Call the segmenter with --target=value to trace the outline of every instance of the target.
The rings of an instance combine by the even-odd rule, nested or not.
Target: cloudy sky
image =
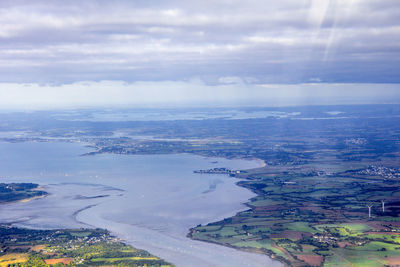
[[[0,105],[4,108],[38,108],[61,107],[175,105],[260,105],[363,103],[400,103],[400,0],[232,0],[194,1],[142,0],[121,1],[115,0],[94,1],[20,0],[0,0]]]

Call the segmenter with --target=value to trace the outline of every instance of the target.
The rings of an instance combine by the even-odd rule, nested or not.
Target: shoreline
[[[260,249],[252,248],[241,248],[233,246],[229,244],[222,244],[220,243],[207,240],[196,239],[192,237],[194,230],[194,228],[190,228],[190,232],[186,236],[192,240],[213,244],[234,249],[238,251],[241,251],[249,253],[259,254],[268,256],[271,260],[276,261],[280,263],[285,267],[286,267],[290,266],[288,262],[285,261],[285,260],[278,257],[274,254],[269,252],[270,251]]]
[[[27,198],[15,201],[17,203],[25,203],[38,199],[42,199],[46,197],[47,197],[48,193],[45,194],[40,196],[30,197],[32,198]],[[11,202],[10,202],[8,203],[13,203]]]
[[[41,186],[39,186],[30,190],[35,191],[43,192],[43,194],[41,195],[30,197],[20,199],[16,200],[0,202],[0,205],[9,205],[19,203],[26,203],[30,202],[34,200],[42,199],[50,195],[46,190],[45,192],[45,188]]]
[[[27,203],[33,201],[33,200],[42,199],[46,197],[47,197],[48,194],[43,195],[39,196],[38,196],[27,198],[16,200],[4,202],[0,202],[0,205],[10,205],[18,203]]]
[[[197,240],[190,237],[189,234],[196,225],[201,223],[206,224],[221,220],[221,219],[234,216],[238,213],[244,211],[248,208],[246,203],[249,203],[250,199],[257,196],[257,194],[237,184],[245,178],[237,177],[230,177],[238,179],[235,182],[232,178],[232,186],[244,189],[252,195],[240,202],[240,206],[235,209],[231,209],[230,214],[222,215],[222,217],[216,217],[206,221],[199,221],[183,228],[181,234],[167,234],[176,241],[181,239],[199,242],[206,244],[211,244],[223,248],[227,248],[242,253],[248,253],[251,255],[259,255],[265,257],[265,263],[261,263],[252,266],[264,266],[264,264],[280,265],[283,266],[282,261],[278,261],[273,254],[269,254],[265,251],[254,249],[242,249],[232,246],[219,244],[212,242],[205,242],[201,240]],[[193,266],[191,265],[186,265],[181,262],[166,258],[163,254],[158,253],[149,249],[147,244],[143,245],[143,241],[130,240],[129,234],[118,231],[111,225],[115,223],[119,225],[123,224],[128,225],[126,222],[118,221],[109,221],[110,224],[107,228],[106,224],[96,224],[88,221],[83,218],[77,218],[80,216],[76,216],[76,220],[81,223],[95,227],[104,227],[125,242],[133,246],[137,246],[150,251],[154,254],[167,259],[178,266]],[[238,157],[234,160],[251,161],[256,163],[254,167],[240,169],[243,170],[251,170],[265,167],[266,163],[262,160],[257,158],[242,158]],[[232,160],[232,158],[212,157],[203,157],[205,156],[191,153],[172,153],[175,155],[181,155],[200,156],[208,159],[220,158],[228,160]],[[85,212],[90,212],[91,208],[95,208],[95,206],[91,207],[88,207],[80,211],[78,215],[88,216]],[[155,230],[154,229],[143,227],[144,232]],[[103,153],[106,154],[116,154],[114,153]],[[168,250],[161,249],[168,253]],[[229,179],[229,174],[225,176]],[[139,228],[143,228],[142,227],[138,225]],[[235,254],[237,252],[231,252]]]
[[[243,248],[233,246],[229,244],[223,244],[209,240],[204,240],[193,238],[193,234],[195,230],[196,226],[190,228],[187,237],[193,240],[227,247],[234,249],[238,251],[248,252],[252,253],[265,255],[269,257],[271,260],[279,262],[287,267],[291,264],[284,259],[267,250],[254,248]],[[265,168],[267,165],[265,161],[261,159],[257,158],[247,159],[249,158],[237,158],[243,160],[253,160],[259,162],[261,166],[256,168],[246,169],[243,171],[249,171],[251,170]],[[257,196],[259,196],[256,191],[253,190],[240,184],[240,180],[244,180],[248,178],[244,177],[240,177],[234,176],[231,178],[235,178],[239,180],[238,182],[235,182],[235,185],[239,187],[244,188],[255,194]],[[248,208],[252,198],[241,204]],[[217,221],[207,222],[206,225],[212,223],[220,221],[221,220],[215,220]],[[230,218],[241,212],[240,210],[234,215],[227,218]]]
[[[163,241],[172,242],[171,244],[178,244],[177,251],[174,247],[174,253],[172,257],[168,258],[170,262],[175,262],[173,259],[176,254],[179,258],[177,262],[178,266],[196,266],[192,264],[185,265],[185,258],[193,257],[193,261],[189,261],[192,263],[197,262],[197,259],[203,258],[208,263],[203,265],[208,266],[212,266],[211,262],[212,263],[218,262],[215,253],[220,251],[224,252],[226,251],[229,256],[232,260],[232,256],[235,255],[233,258],[239,260],[238,262],[242,262],[241,259],[243,259],[243,262],[250,263],[254,263],[248,266],[264,266],[263,261],[268,267],[268,263],[273,260],[265,254],[259,253],[254,253],[254,251],[244,250],[240,250],[236,249],[233,251],[225,250],[222,248],[226,248],[233,249],[226,246],[222,246],[219,244],[214,244],[222,249],[214,250],[212,246],[210,247],[203,242],[200,242],[205,245],[199,245],[199,247],[192,250],[191,247],[188,255],[187,252],[180,254],[181,252],[179,250],[185,247],[189,248],[191,239],[186,236],[191,227],[199,223],[207,223],[215,221],[222,218],[214,217],[215,213],[211,213],[210,220],[198,220],[185,225],[179,228],[179,232],[175,233],[175,230],[172,231],[170,236],[176,237],[174,240],[170,239],[160,239],[161,236],[156,235],[154,240],[156,240],[155,246],[159,246],[158,252],[159,251],[164,249],[164,254],[160,254],[152,251],[153,254],[158,255],[163,258],[166,258],[165,253],[169,253],[169,248],[163,248],[161,245]],[[86,222],[93,227],[101,227],[107,229],[117,236],[123,239],[128,243],[136,247],[151,251],[149,250],[147,245],[152,243],[154,241],[147,239],[148,240],[143,239],[143,236],[152,235],[151,230],[155,229],[151,229],[139,237],[136,236],[138,232],[134,232],[133,236],[135,239],[130,238],[130,235],[126,236],[126,232],[117,230],[118,225],[113,226],[111,221],[109,227],[107,222],[103,225],[99,225],[92,223],[80,216],[83,214],[86,218],[86,216],[97,212],[100,210],[93,207],[94,211],[87,211],[93,209],[88,209],[86,205],[87,210],[82,210],[80,211],[84,213],[75,214],[78,218],[79,222],[83,227],[88,226],[81,223]],[[236,206],[239,208],[221,209],[225,210],[220,216],[229,217],[233,216],[237,213],[248,208],[243,204],[249,199],[256,195],[247,190],[244,190],[250,192],[243,195],[248,195],[248,197],[244,198],[237,202],[239,206]],[[251,165],[250,163],[253,159],[245,158],[247,159],[240,159],[241,160],[250,161],[242,165],[242,169],[246,169],[259,168],[262,164],[260,160],[254,161]],[[236,186],[236,182],[232,179],[228,179],[231,181],[226,184],[227,188],[241,188]],[[208,252],[209,251],[213,251],[212,258],[207,258],[202,254],[206,248]],[[234,251],[251,252],[248,257],[243,254],[235,254],[237,253]],[[175,153],[178,154],[184,154],[190,156],[201,156],[196,154],[188,153]],[[225,158],[220,158],[220,164],[227,164],[222,160]],[[183,239],[188,241],[188,243],[178,243]],[[41,229],[40,223],[35,226],[37,227],[31,227]],[[203,161],[208,161],[214,157],[208,157]],[[50,188],[46,188],[51,194],[53,194],[53,192]],[[226,187],[221,187],[222,192],[228,193],[223,189]],[[68,227],[61,226],[60,228],[67,229]],[[259,258],[261,256],[265,256],[265,259]],[[243,188],[238,190],[243,192]],[[99,193],[93,193],[93,195],[97,195]],[[197,255],[197,249],[199,249],[199,253]],[[235,195],[230,194],[231,198]],[[140,229],[136,229],[135,231],[140,231]],[[146,243],[145,246],[142,246],[143,243]],[[234,263],[230,266],[236,266]],[[46,203],[51,204],[48,200]],[[79,210],[77,207],[74,211]],[[224,261],[222,258],[221,265]],[[201,181],[204,179],[196,179]],[[200,183],[204,185],[204,181]],[[200,264],[197,266],[201,266],[204,264]],[[218,194],[213,196],[220,196]],[[137,240],[140,242],[133,242]],[[225,212],[228,209],[228,213]],[[184,254],[184,257],[180,256]],[[207,164],[209,162],[204,162]],[[260,256],[255,256],[258,254]],[[73,194],[77,193],[72,192]],[[239,158],[235,159],[239,160]],[[238,191],[237,189],[234,191]],[[32,205],[36,206],[36,204]],[[32,204],[29,205],[30,207]],[[195,166],[192,167],[195,168]],[[216,209],[219,210],[219,208]]]

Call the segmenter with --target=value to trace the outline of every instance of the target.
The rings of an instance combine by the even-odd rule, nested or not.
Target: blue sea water
[[[149,251],[179,266],[282,266],[264,255],[242,252],[229,248],[188,239],[186,235],[190,227],[222,219],[233,215],[237,212],[247,208],[242,204],[255,195],[249,191],[234,184],[239,180],[224,175],[194,174],[193,170],[221,167],[236,169],[246,169],[258,167],[261,162],[244,160],[230,160],[219,158],[209,158],[186,154],[162,155],[124,155],[106,154],[91,156],[79,156],[91,150],[82,144],[57,142],[0,143],[0,182],[35,182],[44,187],[51,194],[45,198],[25,203],[14,203],[0,206],[0,222],[8,222],[20,226],[36,228],[99,227],[106,228],[132,245]]]

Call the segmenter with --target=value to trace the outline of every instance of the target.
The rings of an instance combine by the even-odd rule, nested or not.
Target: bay
[[[186,154],[162,155],[127,155],[105,154],[93,156],[78,156],[91,150],[81,144],[56,142],[45,142],[41,143],[26,142],[22,143],[0,143],[0,172],[1,182],[32,182],[40,184],[51,194],[45,198],[25,203],[14,203],[0,206],[0,223],[13,223],[18,226],[44,229],[86,227],[100,227],[108,229],[131,245],[147,250],[179,266],[282,266],[265,255],[243,252],[230,248],[208,243],[191,240],[186,236],[190,227],[222,219],[233,215],[237,212],[246,209],[243,203],[255,195],[249,191],[236,185],[237,179],[225,175],[195,174],[194,170],[221,167],[233,169],[247,169],[259,166],[261,162],[245,160],[231,160],[219,158],[210,158]]]

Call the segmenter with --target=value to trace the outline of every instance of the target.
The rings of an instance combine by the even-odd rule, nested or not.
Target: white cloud
[[[113,79],[129,81],[148,80],[185,80],[196,77],[217,81],[219,77],[237,77],[243,81],[249,77],[263,83],[300,83],[310,81],[314,77],[319,77],[322,81],[359,83],[400,82],[400,36],[399,32],[400,24],[396,11],[400,6],[399,1],[355,0],[321,0],[241,1],[237,0],[197,1],[113,1],[89,0],[81,2],[74,1],[14,0],[0,3],[0,82],[49,82],[59,84],[89,80],[96,81]]]

